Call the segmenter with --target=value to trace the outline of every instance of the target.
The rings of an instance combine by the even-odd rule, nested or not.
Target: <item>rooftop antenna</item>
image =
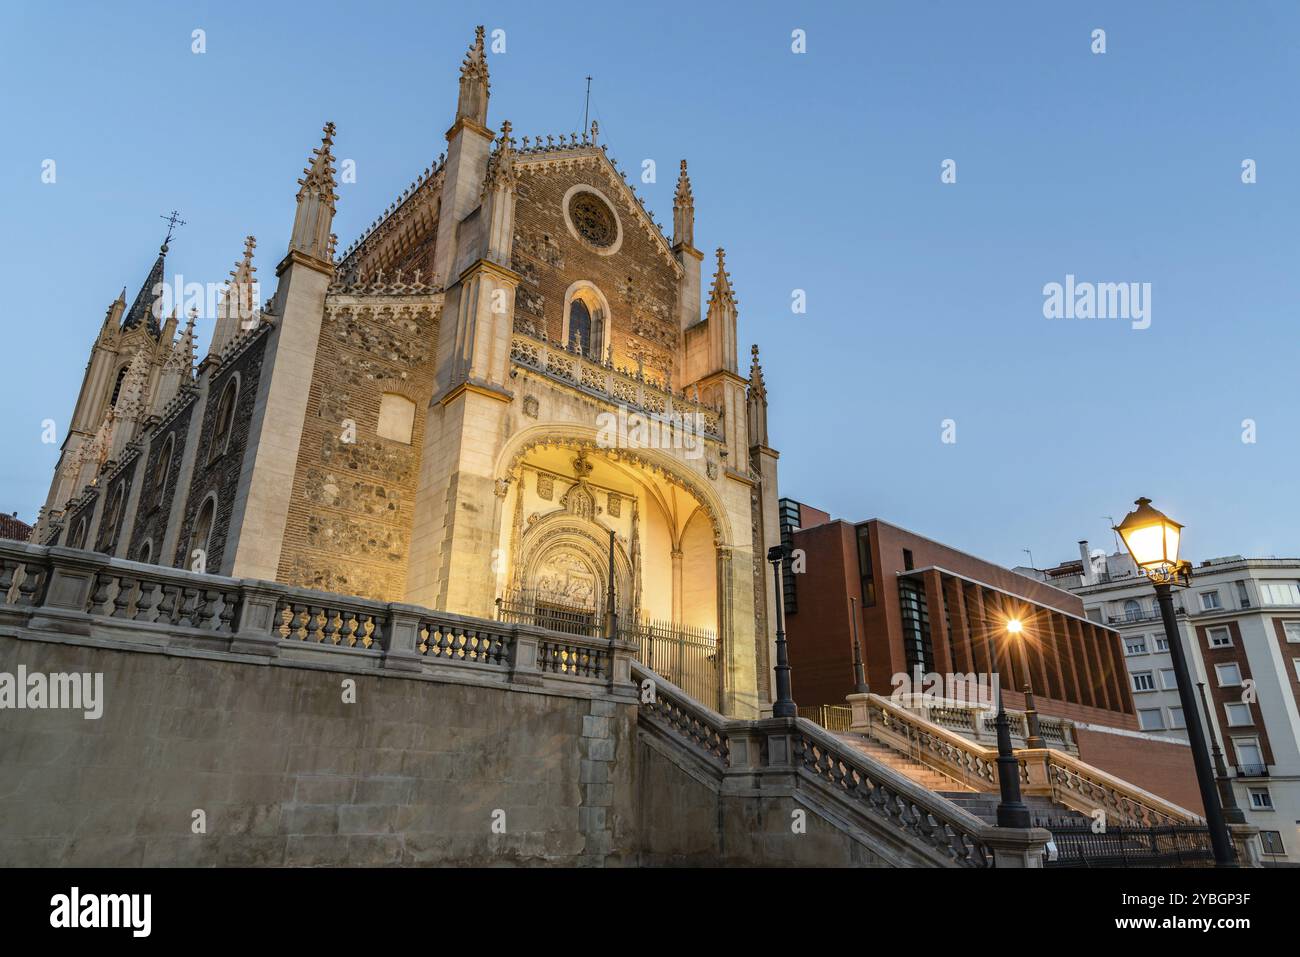
[[[165,246],[169,244],[175,227],[186,225],[185,221],[179,218],[178,211],[174,209],[169,215],[160,215],[161,218],[168,222],[168,229],[164,243]]]
[[[1115,548],[1115,553],[1117,554],[1121,552],[1121,546],[1118,533],[1116,529],[1116,524],[1114,516],[1101,516],[1106,519],[1108,523],[1108,527],[1112,530],[1114,536]]]
[[[1029,557],[1030,567],[1031,569],[1036,570],[1036,565],[1035,567],[1033,557],[1031,549],[1026,548],[1022,548],[1022,551],[1026,553]]]
[[[582,129],[585,131],[589,129],[589,107],[592,76],[589,75],[585,77],[587,82],[586,97],[584,108],[584,121]]]

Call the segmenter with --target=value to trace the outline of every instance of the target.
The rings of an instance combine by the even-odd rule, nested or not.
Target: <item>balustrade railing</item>
[[[511,357],[514,362],[548,376],[565,381],[608,402],[672,421],[679,418],[708,437],[721,440],[723,436],[722,415],[718,409],[651,382],[644,375],[616,368],[541,337],[516,331],[512,340]]]
[[[277,583],[236,579],[117,559],[95,552],[0,541],[0,623],[54,631],[89,621],[106,635],[128,642],[166,643],[283,657],[345,655],[353,666],[418,671],[450,667],[496,674],[502,680],[579,682],[609,687],[617,678],[626,684],[634,650],[631,645],[591,635],[558,632],[536,624],[481,619],[404,605],[313,591]]]
[[[1189,811],[1088,764],[1071,754],[1052,746],[1038,751],[1017,750],[1022,788],[1026,794],[1042,794],[1067,807],[1087,814],[1102,809],[1113,824],[1141,826],[1199,824],[1201,819]],[[850,695],[854,715],[851,731],[869,736],[983,792],[997,790],[996,747],[987,747],[917,715],[880,695]],[[1060,721],[1042,726],[1043,737],[1050,741],[1064,734]]]

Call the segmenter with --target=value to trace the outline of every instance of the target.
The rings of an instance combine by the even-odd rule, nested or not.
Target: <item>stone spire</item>
[[[121,326],[123,330],[131,329],[143,325],[153,338],[157,339],[161,331],[159,317],[156,313],[155,304],[164,283],[165,257],[169,249],[168,245],[164,243],[152,268],[131,307],[126,313]]]
[[[253,327],[258,303],[258,287],[254,275],[256,268],[253,264],[253,253],[256,247],[255,236],[249,235],[245,240],[242,258],[236,262],[218,308],[216,324],[208,352],[210,356],[218,355],[240,332]]]
[[[731,286],[730,279],[725,266],[725,250],[719,246],[716,251],[716,266],[708,302],[710,315],[714,312],[714,307],[736,309],[738,303]]]
[[[171,344],[170,350],[164,360],[159,378],[158,389],[150,413],[159,416],[180,390],[182,385],[192,384],[195,355],[195,324],[197,316],[197,308],[191,307],[184,330]]]
[[[759,359],[759,348],[755,343],[751,349],[752,356],[746,405],[748,441],[751,449],[758,446],[768,447],[767,396],[765,382]]]
[[[462,65],[460,76],[460,81],[456,120],[467,119],[486,127],[488,102],[490,94],[490,86],[484,39],[485,31],[483,25],[476,26],[474,43],[470,48]]]
[[[673,246],[693,247],[694,208],[692,191],[687,169],[687,160],[681,160],[679,177],[677,183],[673,209]]]
[[[324,126],[322,145],[314,150],[308,166],[304,171],[304,178],[298,180],[297,207],[290,244],[290,252],[297,252],[327,264],[330,260],[330,236],[336,201],[334,160],[332,148],[335,125],[331,121]]]
[[[514,214],[517,179],[514,163],[515,156],[510,121],[503,122],[501,132],[495,143],[495,149],[490,158],[481,196],[487,228],[487,259],[510,268],[514,231]]]
[[[106,311],[105,319],[101,329],[100,338],[112,336],[121,326],[126,309],[126,290],[124,286],[118,297],[111,303]]]
[[[496,139],[484,185],[484,196],[496,189],[504,189],[513,190],[517,183],[517,176],[514,167],[515,154],[511,123],[507,120],[503,122],[500,135]]]
[[[763,373],[759,358],[759,348],[757,344],[752,344],[751,351],[752,356],[750,372],[749,389],[750,395],[755,398],[766,402],[767,395]]]

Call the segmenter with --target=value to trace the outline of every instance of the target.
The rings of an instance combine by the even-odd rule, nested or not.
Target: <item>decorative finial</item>
[[[160,215],[168,224],[168,230],[160,251],[165,254],[168,250],[170,241],[175,227],[186,225],[186,222],[180,219],[177,210],[173,209],[169,215]]]

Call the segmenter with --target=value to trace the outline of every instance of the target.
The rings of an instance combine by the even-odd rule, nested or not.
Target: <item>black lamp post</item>
[[[855,685],[854,694],[869,694],[869,688],[866,680],[864,667],[858,635],[858,618],[856,608],[856,597],[850,597],[851,609],[854,679]]]
[[[787,717],[792,718],[797,716],[797,708],[792,696],[788,650],[784,627],[783,609],[784,604],[781,577],[781,565],[790,553],[790,547],[780,543],[769,548],[767,558],[773,568],[775,595],[776,625],[776,663],[774,667],[776,682],[776,700],[773,706],[773,717]]]
[[[1034,696],[1025,643],[1023,624],[1019,619],[1013,618],[1007,622],[1007,632],[1014,636],[1018,646],[1021,665],[1025,678],[1025,686],[1024,691],[1027,728],[1026,749],[1041,749],[1045,746],[1042,737]]]
[[[1019,762],[1012,749],[1009,719],[1004,708],[1000,679],[996,690],[998,710],[995,722],[998,754],[997,761],[1000,794],[1000,801],[997,807],[997,822],[999,827],[1024,828],[1031,827],[1030,813],[1021,796]],[[986,629],[985,640],[990,682],[994,681],[994,651],[990,633]]]
[[[1212,750],[1219,796],[1223,811],[1224,818],[1227,823],[1240,824],[1246,823],[1245,815],[1236,802],[1235,795],[1212,723],[1209,717],[1210,712],[1203,682],[1198,682],[1197,685],[1205,714],[1206,725]]]
[[[1190,585],[1190,563],[1178,559],[1182,526],[1152,507],[1149,498],[1139,498],[1135,503],[1137,507],[1116,528],[1138,567],[1153,582],[1173,664],[1200,793],[1211,840],[1216,866],[1236,866],[1235,856],[1217,791],[1198,708],[1193,692],[1186,658],[1175,616],[1172,598],[1172,585]]]

